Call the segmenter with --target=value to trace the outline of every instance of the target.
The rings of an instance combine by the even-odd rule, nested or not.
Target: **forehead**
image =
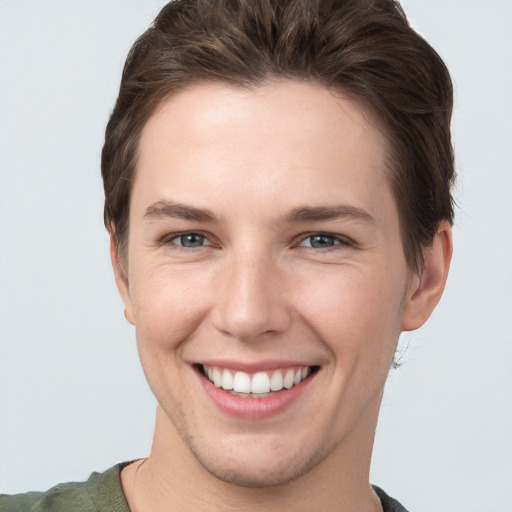
[[[197,139],[210,139],[218,127],[223,129],[218,133],[219,137],[229,133],[225,130],[227,121],[232,129],[232,135],[239,134],[238,129],[250,127],[253,134],[263,129],[271,139],[274,134],[283,135],[283,127],[290,131],[290,121],[296,123],[294,132],[289,134],[307,140],[321,132],[323,137],[329,131],[334,139],[339,135],[346,136],[350,130],[356,138],[363,133],[371,136],[376,144],[385,147],[385,139],[380,128],[381,124],[370,108],[342,93],[312,82],[280,79],[256,87],[242,88],[214,82],[194,85],[179,91],[161,103],[147,123],[142,132],[141,148],[147,153],[158,146],[158,140],[163,131],[177,135],[189,135],[193,133]]]
[[[175,198],[176,192],[180,194],[179,200],[194,203],[200,188],[203,194],[209,191],[229,198],[233,195],[262,198],[292,207],[298,202],[303,202],[307,193],[313,202],[333,203],[341,200],[359,206],[358,202],[373,202],[376,193],[384,187],[388,190],[386,169],[387,143],[373,116],[357,102],[317,84],[287,80],[282,80],[251,89],[232,88],[221,84],[202,84],[185,89],[162,103],[143,129],[140,140],[138,164],[132,200],[155,200],[156,196]]]

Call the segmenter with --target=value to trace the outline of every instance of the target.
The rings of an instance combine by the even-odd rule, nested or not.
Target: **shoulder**
[[[92,473],[88,480],[84,482],[74,482],[59,484],[44,492],[31,492],[23,494],[9,495],[0,495],[0,512],[71,512],[75,511],[86,512],[129,512],[122,490],[120,482],[120,471],[127,464],[119,464],[103,473]]]
[[[407,510],[396,500],[387,495],[382,489],[377,486],[373,485],[371,486],[381,501],[383,509],[383,512],[407,512]]]
[[[85,512],[98,512],[87,492],[85,482],[81,483],[66,483],[57,485],[44,492],[30,492],[22,494],[8,495],[0,495],[0,512],[66,512],[75,510],[79,510]]]

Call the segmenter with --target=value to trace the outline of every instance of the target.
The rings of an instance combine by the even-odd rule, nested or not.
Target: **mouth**
[[[224,390],[234,396],[257,399],[266,398],[293,388],[309,378],[318,371],[318,366],[301,366],[285,368],[278,368],[268,371],[261,371],[252,373],[215,366],[200,364],[198,367],[199,372],[215,386]]]

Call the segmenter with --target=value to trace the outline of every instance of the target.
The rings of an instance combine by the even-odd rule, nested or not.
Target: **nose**
[[[212,315],[214,325],[218,330],[243,342],[249,342],[287,331],[291,321],[291,311],[287,304],[285,278],[283,269],[268,255],[246,254],[234,255],[226,262],[222,272],[219,272]]]

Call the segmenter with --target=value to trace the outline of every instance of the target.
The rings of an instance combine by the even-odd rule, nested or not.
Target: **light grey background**
[[[132,328],[125,322],[110,270],[107,237],[102,225],[102,191],[98,166],[104,127],[115,97],[123,61],[132,42],[148,25],[164,2],[153,0],[0,0],[0,490],[11,492],[43,490],[60,481],[84,480],[92,470],[103,470],[117,462],[147,455],[150,446],[155,405],[139,367]],[[427,326],[403,339],[405,366],[390,375],[376,441],[372,479],[414,512],[512,512],[512,31],[512,1],[506,0],[403,0],[403,6],[417,28],[434,45],[451,69],[457,94],[453,127],[459,179],[454,261],[445,296]]]

